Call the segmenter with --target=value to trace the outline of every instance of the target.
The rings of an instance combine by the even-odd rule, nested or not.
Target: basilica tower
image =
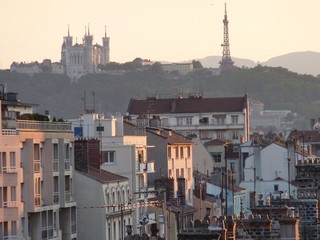
[[[106,26],[105,29],[105,35],[102,39],[103,44],[102,51],[102,65],[105,65],[109,63],[110,59],[110,54],[109,56],[110,52],[109,54],[110,48],[109,49],[110,40],[108,36],[107,38]]]

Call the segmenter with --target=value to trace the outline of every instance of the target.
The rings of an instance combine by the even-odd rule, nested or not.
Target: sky
[[[319,29],[320,19],[320,0],[314,0],[158,0],[53,0],[10,0],[1,2],[0,13],[0,69],[9,69],[12,62],[29,62],[36,61],[40,62],[44,59],[50,59],[54,62],[60,60],[63,36],[67,35],[68,26],[75,42],[81,43],[85,32],[85,27],[89,26],[90,32],[94,37],[94,43],[102,44],[102,38],[105,32],[105,26],[110,40],[110,61],[122,63],[131,61],[137,57],[154,61],[165,61],[176,62],[203,58],[209,56],[221,56],[222,52],[224,7],[226,2],[229,24],[230,53],[232,57],[251,59],[256,62],[262,62],[274,57],[292,52],[309,51],[320,52],[320,33]]]

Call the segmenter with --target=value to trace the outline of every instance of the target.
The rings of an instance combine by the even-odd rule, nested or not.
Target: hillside
[[[111,113],[120,112],[125,114],[131,98],[144,98],[148,95],[155,94],[160,95],[186,95],[191,92],[202,92],[205,97],[234,96],[240,96],[247,93],[249,97],[260,100],[265,104],[265,108],[273,110],[279,109],[284,110],[290,110],[297,113],[299,117],[295,119],[295,125],[299,130],[303,127],[309,127],[309,118],[319,118],[320,100],[320,80],[310,75],[300,75],[281,68],[264,67],[260,66],[252,68],[241,68],[235,71],[224,73],[218,76],[213,76],[207,69],[199,70],[186,77],[170,79],[165,77],[162,71],[155,71],[133,72],[118,76],[102,74],[89,75],[72,84],[66,76],[49,74],[39,74],[32,77],[23,74],[11,73],[7,71],[0,71],[0,84],[7,84],[7,91],[19,92],[19,97],[22,102],[37,103],[41,105],[37,108],[37,113],[42,113],[46,110],[50,110],[51,116],[58,118],[73,118],[79,116],[84,110],[84,92],[86,92],[86,106],[93,109],[93,99],[95,99],[95,108],[97,112]]]
[[[320,73],[319,67],[320,57],[320,53],[316,52],[308,51],[303,52],[295,52],[286,54],[279,56],[274,57],[264,62],[258,63],[263,66],[278,67],[283,67],[291,71],[296,72],[300,74],[310,74],[317,77]],[[195,59],[201,62],[204,67],[211,68],[217,68],[219,65],[219,61],[221,60],[221,56],[208,56],[201,59]],[[234,61],[236,66],[241,67],[243,66],[251,68],[257,65],[254,61],[247,59],[232,57],[233,61]]]

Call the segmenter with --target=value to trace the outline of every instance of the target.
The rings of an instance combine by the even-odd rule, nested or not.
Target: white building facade
[[[247,96],[241,97],[217,98],[203,98],[200,96],[192,96],[187,98],[160,99],[156,97],[143,100],[131,99],[127,112],[129,121],[139,126],[146,126],[168,128],[172,129],[186,136],[197,136],[203,141],[207,141],[214,139],[230,140],[236,143],[249,140],[250,136],[249,123],[249,108]]]

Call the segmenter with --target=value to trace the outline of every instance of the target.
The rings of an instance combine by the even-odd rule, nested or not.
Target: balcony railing
[[[2,135],[7,136],[13,136],[18,135],[16,129],[2,129]]]
[[[34,160],[34,173],[40,173],[40,166],[41,168],[40,160]]]
[[[53,195],[53,200],[54,204],[58,204],[59,202],[59,192],[54,192]]]
[[[77,229],[76,227],[77,225],[76,221],[72,221],[71,224],[71,233],[74,234],[76,233]]]
[[[71,202],[71,192],[69,191],[65,191],[65,200],[67,203]]]
[[[17,171],[16,167],[12,166],[10,167],[3,167],[0,169],[0,173],[17,173]]]
[[[70,161],[69,160],[65,160],[64,164],[65,162],[65,169],[66,171],[70,171]]]
[[[21,120],[17,120],[16,123],[16,129],[30,130],[49,131],[68,131],[68,132],[72,130],[71,123],[69,122],[53,122],[37,121]]]
[[[34,198],[35,204],[35,206],[41,206],[41,195],[39,194],[35,194]]]
[[[19,239],[17,235],[6,235],[8,236],[3,236],[3,238],[1,239],[6,240],[18,240]]]

